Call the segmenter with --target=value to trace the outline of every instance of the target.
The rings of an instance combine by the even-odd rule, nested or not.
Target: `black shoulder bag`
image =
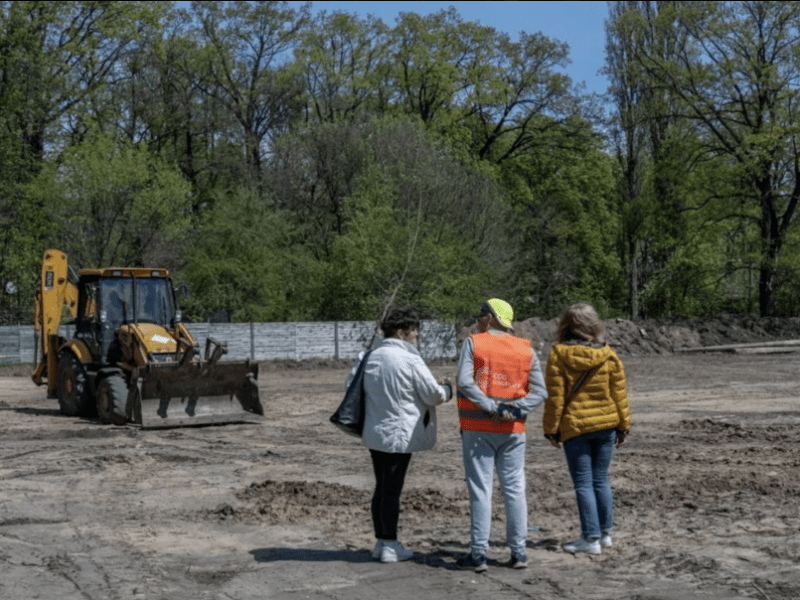
[[[343,399],[335,413],[330,417],[330,421],[346,433],[360,438],[363,432],[365,413],[365,398],[363,388],[364,369],[371,350],[364,355],[348,388]]]

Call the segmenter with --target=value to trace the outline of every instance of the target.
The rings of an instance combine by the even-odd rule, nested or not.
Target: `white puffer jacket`
[[[415,346],[397,338],[390,338],[384,340],[368,357],[364,375],[364,386],[366,398],[363,443],[367,448],[389,453],[410,453],[434,448],[436,440],[436,414],[435,407],[448,399],[446,388],[438,384]],[[351,380],[358,365],[358,361],[348,377],[347,384]]]

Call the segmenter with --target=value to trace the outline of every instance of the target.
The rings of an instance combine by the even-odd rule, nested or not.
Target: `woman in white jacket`
[[[371,510],[375,534],[377,540],[372,556],[382,562],[394,562],[412,559],[413,552],[404,548],[397,538],[401,493],[412,452],[432,449],[436,440],[436,406],[452,399],[452,384],[444,378],[439,384],[428,368],[415,345],[419,334],[420,319],[416,310],[408,308],[393,309],[380,325],[385,339],[368,357],[364,373],[365,421],[362,439],[366,447],[370,450],[376,481]],[[355,374],[356,365],[348,378],[347,385]]]

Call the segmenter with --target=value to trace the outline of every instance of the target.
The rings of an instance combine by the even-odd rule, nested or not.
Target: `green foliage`
[[[778,314],[782,316],[795,316],[800,314],[800,228],[793,228],[787,237],[778,267],[778,279],[783,282],[776,294],[776,303]]]
[[[777,313],[776,295],[782,283],[778,275],[784,246],[795,224],[795,215],[800,196],[797,166],[800,154],[797,136],[796,90],[800,80],[800,61],[796,51],[800,38],[800,7],[794,2],[745,2],[617,3],[627,9],[617,12],[618,33],[630,32],[634,39],[655,39],[659,44],[640,44],[630,49],[629,58],[640,68],[639,75],[645,88],[657,91],[670,101],[651,105],[654,112],[641,117],[655,121],[665,115],[691,129],[698,139],[695,163],[718,161],[736,189],[726,202],[718,202],[716,192],[703,199],[709,210],[717,209],[716,220],[734,222],[737,230],[751,228],[758,234],[760,250],[758,265],[758,303],[761,316],[771,316]],[[663,194],[658,201],[676,201],[675,195]],[[656,165],[659,158],[658,146],[650,149]],[[738,269],[727,273],[735,277]]]
[[[198,315],[201,308],[228,308],[239,318],[302,319],[378,319],[387,303],[423,306],[431,315],[452,318],[474,311],[484,287],[493,285],[492,252],[502,241],[503,208],[495,185],[486,175],[451,156],[447,149],[433,142],[420,123],[403,118],[368,121],[339,121],[285,136],[276,148],[268,196],[236,194],[218,202],[186,255],[188,266],[184,273],[194,291],[193,310]],[[270,272],[245,273],[231,265],[231,259],[248,265],[270,264]],[[225,272],[218,282],[213,280],[213,273]]]
[[[28,186],[37,176],[48,156],[107,116],[105,92],[125,52],[134,46],[141,33],[155,26],[167,3],[125,2],[59,2],[21,1],[0,3],[0,166],[0,285],[12,281],[18,290],[12,299],[2,294],[3,300],[28,305],[38,274],[41,257],[55,229],[45,206],[46,200],[42,195],[30,195]]]
[[[260,185],[261,169],[268,142],[278,136],[299,113],[302,87],[298,68],[286,59],[299,39],[299,32],[308,17],[308,5],[295,12],[286,2],[219,2],[214,0],[192,2],[193,19],[190,23],[207,76],[201,88],[206,99],[230,118],[236,128],[225,130],[225,139],[243,150],[248,185]]]
[[[152,258],[161,255],[169,245],[184,234],[188,225],[189,186],[176,169],[151,155],[145,147],[116,141],[111,137],[97,133],[91,135],[81,144],[65,149],[59,161],[46,162],[37,178],[27,188],[29,198],[44,211],[51,226],[43,240],[47,246],[60,248],[69,254],[72,264],[85,267],[128,266],[145,266]]]
[[[194,320],[205,321],[208,311],[229,310],[233,320],[258,322],[310,320],[316,311],[324,269],[297,240],[297,234],[290,215],[273,209],[272,205],[250,191],[243,190],[213,204],[214,208],[206,213],[191,244],[184,253],[184,267],[178,275],[186,280],[191,293],[184,305],[185,312]]]
[[[566,305],[578,301],[590,302],[607,314],[621,312],[624,306],[624,286],[619,258],[615,251],[620,229],[619,215],[615,209],[615,172],[613,160],[597,149],[584,153],[564,151],[553,153],[541,152],[524,160],[509,161],[502,170],[504,187],[510,192],[514,207],[513,223],[518,229],[514,245],[510,248],[508,280],[514,283],[509,295],[520,319],[535,316],[550,318],[560,314]]]
[[[323,307],[329,318],[378,318],[386,304],[420,306],[432,315],[443,318],[462,317],[474,311],[480,300],[483,287],[493,282],[489,265],[474,254],[474,240],[459,237],[459,228],[448,223],[447,215],[436,215],[430,204],[436,202],[433,195],[420,198],[414,212],[402,208],[398,200],[409,181],[376,168],[366,173],[359,189],[347,202],[352,213],[345,234],[337,238],[332,251],[327,289],[330,297]]]
[[[331,14],[323,11],[318,14],[312,26],[302,32],[302,41],[295,51],[299,63],[302,68],[308,105],[308,119],[323,122],[332,122],[357,118],[360,114],[376,110],[379,103],[380,83],[389,67],[387,34],[389,29],[382,21],[370,15],[362,20],[354,15],[338,11]]]
[[[44,248],[62,247],[76,265],[101,266],[116,263],[165,265],[187,280],[193,295],[184,308],[193,319],[227,308],[236,320],[374,319],[388,303],[421,305],[434,317],[462,319],[487,295],[507,298],[520,317],[560,315],[565,305],[578,300],[594,303],[604,316],[698,315],[721,310],[795,315],[800,309],[800,234],[797,223],[800,116],[795,96],[800,80],[800,9],[795,2],[614,2],[607,29],[607,70],[617,114],[601,122],[591,101],[562,72],[569,59],[567,45],[538,33],[522,32],[516,40],[490,27],[464,20],[453,7],[423,16],[407,11],[390,27],[373,17],[321,12],[312,21],[308,4],[296,10],[285,2],[198,2],[187,5],[135,2],[0,2],[0,233],[0,287],[13,280],[19,291],[1,301],[27,304]]]

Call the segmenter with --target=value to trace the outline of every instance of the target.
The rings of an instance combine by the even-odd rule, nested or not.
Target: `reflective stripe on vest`
[[[491,420],[490,415],[472,402],[460,395],[457,400],[459,416],[459,421],[461,430],[493,433],[525,433],[525,419],[518,420],[497,422]]]
[[[528,378],[533,352],[528,340],[509,335],[498,335],[486,332],[472,335],[473,347],[474,380],[483,393],[496,399],[512,401],[528,394]],[[457,400],[461,430],[495,433],[525,433],[525,419],[499,422],[492,421],[490,415],[468,399],[460,395]]]

